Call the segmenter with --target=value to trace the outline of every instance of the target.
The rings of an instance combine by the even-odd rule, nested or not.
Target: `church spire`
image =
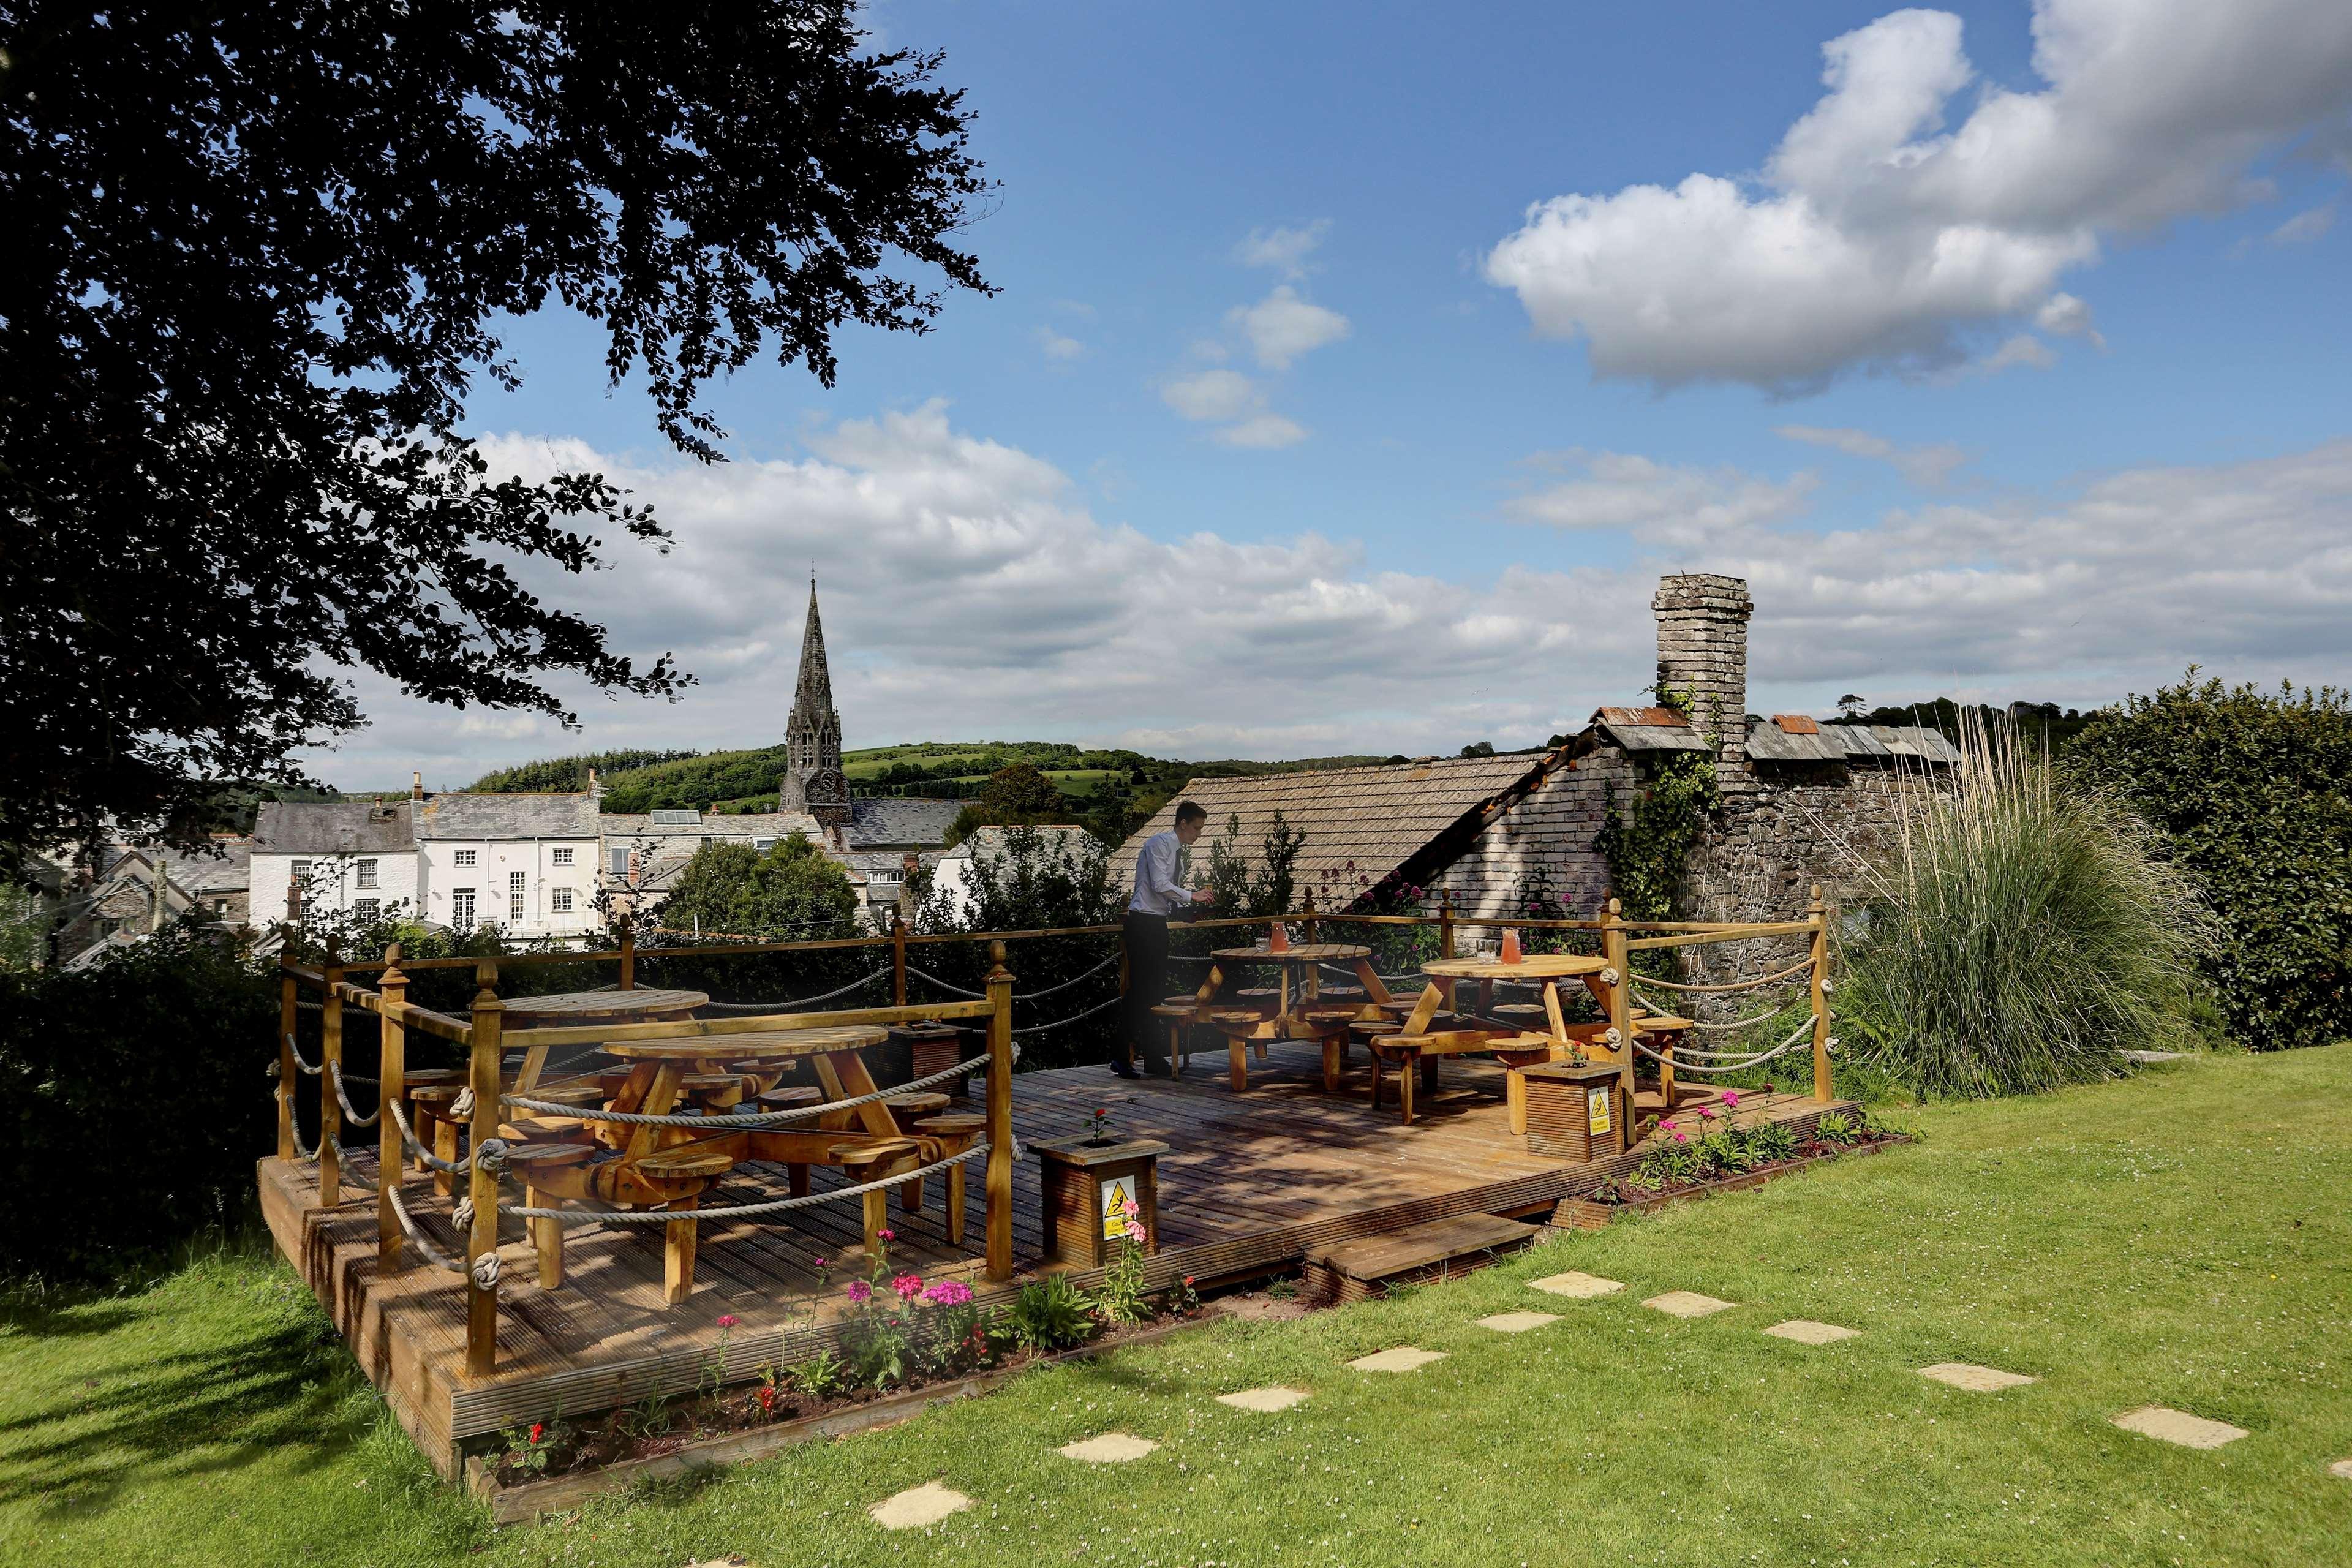
[[[787,764],[778,799],[782,811],[809,813],[828,827],[846,826],[849,816],[848,792],[841,757],[841,722],[833,697],[813,564],[809,602],[793,702],[786,725]]]

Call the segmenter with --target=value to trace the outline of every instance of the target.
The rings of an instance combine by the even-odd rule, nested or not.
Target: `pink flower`
[[[862,1304],[869,1300],[874,1293],[866,1280],[853,1280],[845,1287],[845,1293],[852,1302]]]
[[[819,1269],[823,1269],[828,1267],[828,1259],[821,1257],[813,1259],[813,1267]]]
[[[969,1286],[959,1280],[946,1279],[935,1283],[923,1292],[921,1300],[928,1304],[943,1307],[969,1304],[973,1299],[973,1294]]]
[[[1726,1108],[1736,1110],[1739,1102],[1739,1098],[1737,1091],[1727,1090],[1723,1093],[1723,1100]]]
[[[877,1233],[878,1239],[887,1242],[895,1240],[895,1231],[888,1228],[883,1228]]]
[[[732,1314],[721,1315],[716,1321],[716,1326],[722,1330],[730,1330],[739,1325],[740,1320]]]
[[[1685,1134],[1679,1131],[1675,1131],[1672,1135],[1675,1142],[1678,1143],[1683,1143],[1687,1142]]]
[[[901,1300],[911,1300],[920,1294],[924,1288],[923,1282],[919,1277],[910,1274],[897,1276],[891,1282],[893,1289]]]

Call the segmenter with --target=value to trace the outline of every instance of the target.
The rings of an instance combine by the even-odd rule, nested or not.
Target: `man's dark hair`
[[[1181,826],[1191,821],[1204,820],[1208,815],[1204,807],[1194,802],[1186,799],[1178,805],[1174,819],[1176,826]]]

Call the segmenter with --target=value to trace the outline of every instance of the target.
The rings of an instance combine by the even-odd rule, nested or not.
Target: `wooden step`
[[[1525,1246],[1542,1231],[1540,1226],[1486,1214],[1472,1214],[1437,1220],[1383,1234],[1351,1239],[1308,1251],[1302,1293],[1330,1303],[1360,1300],[1380,1293],[1387,1285],[1455,1277],[1495,1260],[1495,1253]]]

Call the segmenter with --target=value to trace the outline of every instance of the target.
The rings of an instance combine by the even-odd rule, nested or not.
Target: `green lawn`
[[[693,1488],[601,1504],[570,1523],[492,1533],[467,1506],[429,1485],[288,1275],[266,1261],[225,1258],[189,1268],[147,1293],[12,1319],[0,1331],[0,1562],[680,1564],[740,1552],[754,1564],[1187,1563],[2336,1563],[2352,1541],[2352,1486],[2325,1469],[2352,1453],[2352,1047],[2193,1062],[2122,1084],[1922,1114],[1927,1142],[1597,1235],[1568,1237],[1467,1280],[1291,1324],[1222,1325],[1097,1365],[1058,1370],[893,1430],[807,1448]],[[2141,1404],[2168,1404],[2251,1429],[2220,1451],[2182,1451],[2115,1429],[2108,1417]],[[882,1533],[863,1510],[889,1493],[936,1478],[980,1501],[931,1532]],[[1937,1361],[1978,1361],[2043,1380],[2000,1394],[1971,1394],[1923,1381],[1914,1369]],[[1157,1439],[1160,1452],[1120,1468],[1081,1468],[1053,1448],[1110,1429]],[[1572,1303],[1529,1291],[1527,1279],[1570,1268],[1626,1281],[1622,1296]],[[1213,1394],[1280,1382],[1314,1394],[1288,1414],[1257,1416],[1214,1405]],[[1736,1310],[1685,1323],[1641,1309],[1642,1298],[1681,1287],[1741,1303]],[[1403,1342],[1451,1353],[1416,1373],[1355,1373],[1343,1360]],[[1757,1331],[1801,1315],[1863,1329],[1864,1338],[1811,1350]],[[1516,1337],[1474,1327],[1476,1316],[1525,1307],[1559,1312],[1562,1321]]]

